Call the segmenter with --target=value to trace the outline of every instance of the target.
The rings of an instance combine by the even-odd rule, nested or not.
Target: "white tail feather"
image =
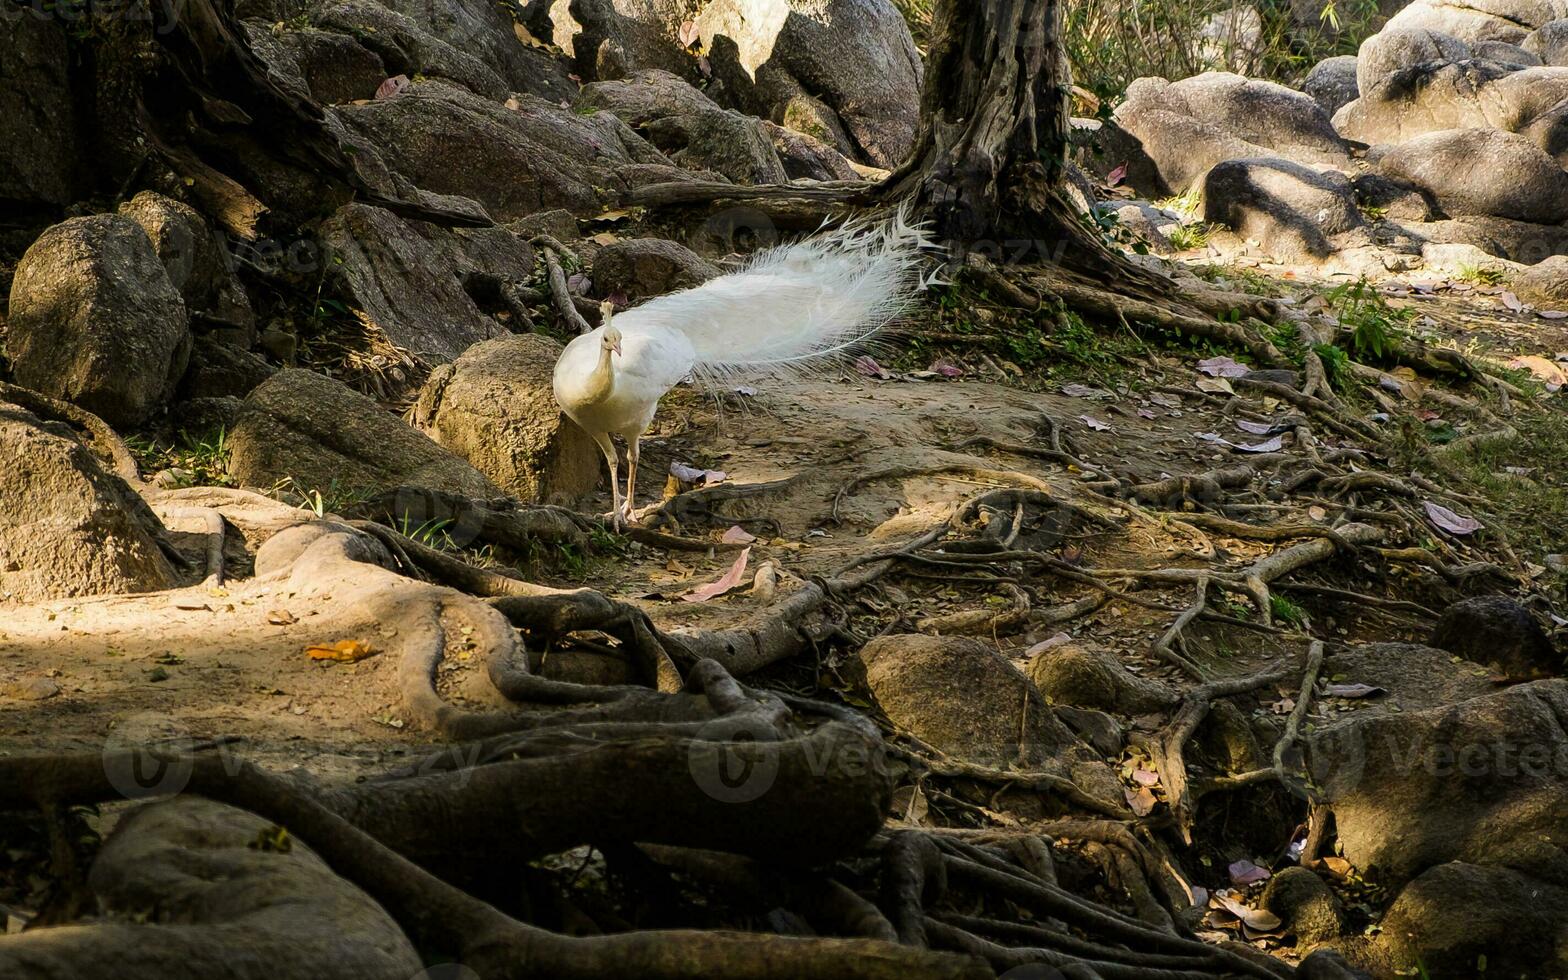
[[[700,380],[720,382],[737,375],[758,373],[783,374],[808,368],[819,369],[823,361],[850,355],[882,329],[905,313],[924,283],[920,271],[925,255],[936,248],[921,226],[910,223],[903,209],[882,221],[858,221],[802,241],[770,249],[755,256],[742,271],[716,278],[698,287],[663,296],[617,316],[614,322],[623,329],[662,327],[678,330],[687,337],[696,354],[693,372]]]

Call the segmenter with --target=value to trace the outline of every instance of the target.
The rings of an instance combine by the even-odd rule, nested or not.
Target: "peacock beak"
[[[615,343],[611,348],[614,354],[618,356],[623,356],[622,354],[621,343]]]

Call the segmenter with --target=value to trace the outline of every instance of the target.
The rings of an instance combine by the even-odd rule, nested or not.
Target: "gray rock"
[[[1559,19],[1543,24],[1519,44],[1524,50],[1537,56],[1543,64],[1553,66],[1568,66],[1568,19]]]
[[[1518,45],[1495,40],[1481,41],[1472,46],[1473,55],[1477,58],[1494,62],[1506,66],[1522,68],[1542,66],[1544,63],[1540,57]]]
[[[1169,708],[1179,700],[1178,695],[1162,682],[1138,676],[1129,671],[1116,656],[1106,651],[1070,642],[1042,652],[1031,661],[1028,668],[1029,677],[1049,702],[1131,716],[1151,713]]]
[[[1558,224],[1568,218],[1568,175],[1546,153],[1524,136],[1488,129],[1459,129],[1426,134],[1391,149],[1378,163],[1378,172],[1422,189],[1450,216],[1485,215],[1544,224]]]
[[[1340,936],[1346,925],[1343,910],[1337,897],[1323,880],[1307,868],[1297,866],[1284,869],[1271,877],[1260,899],[1259,905],[1283,920],[1286,929],[1297,937],[1299,946],[1310,948]]]
[[[0,206],[59,207],[75,200],[77,157],[75,117],[68,74],[70,62],[66,33],[62,21],[34,16],[32,10],[19,8],[11,15],[0,17]]]
[[[244,23],[252,48],[285,83],[323,105],[331,105],[373,97],[379,86],[390,74],[380,56],[349,34],[316,29],[290,30],[277,23],[270,24],[255,20]],[[364,34],[374,43],[385,45],[396,43],[378,38],[374,32],[365,29]],[[419,47],[417,36],[410,35],[408,47]],[[401,58],[407,59],[405,47],[399,49]],[[402,23],[388,20],[389,24],[397,28]]]
[[[1350,179],[1336,171],[1322,171],[1276,158],[1221,161],[1210,170],[1204,182],[1204,220],[1224,225],[1245,238],[1256,240],[1268,253],[1287,261],[1322,259],[1336,251],[1350,233],[1365,231],[1365,223],[1357,208]]]
[[[508,493],[526,501],[570,503],[594,489],[603,471],[603,455],[585,432],[563,416],[553,396],[552,375],[563,346],[540,334],[526,334],[477,344],[452,363],[438,367],[427,382],[414,409],[414,423],[444,447],[461,456]]]
[[[1383,210],[1388,218],[1421,221],[1431,221],[1436,215],[1430,203],[1420,189],[1375,173],[1363,173],[1352,178],[1352,185],[1358,205]]]
[[[619,200],[632,185],[691,178],[611,113],[583,115],[531,96],[520,96],[507,107],[486,101],[458,88],[438,82],[416,82],[399,97],[334,109],[346,126],[374,145],[390,167],[428,191],[473,199],[499,222],[558,207],[587,214]],[[656,165],[656,169],[637,171],[633,163]]]
[[[859,653],[874,700],[893,723],[954,757],[984,764],[1038,766],[1046,762],[1088,758],[1088,750],[1056,717],[1022,672],[988,645],[970,638],[917,635],[888,635],[871,640]]]
[[[677,38],[681,24],[688,19],[687,5],[681,0],[551,0],[550,16],[554,29],[553,41],[573,59],[577,75],[589,79],[604,79],[597,72],[601,52],[613,48],[619,66],[616,72],[663,68],[695,82],[698,77],[695,58],[684,50]]]
[[[190,345],[185,306],[142,227],[126,216],[95,215],[68,220],[45,231],[18,263],[10,295],[8,349],[18,384],[83,406],[116,427],[134,428],[164,405],[185,368]]]
[[[1406,886],[1385,912],[1375,939],[1349,947],[1353,957],[1382,977],[1394,973],[1398,964],[1419,963],[1432,980],[1471,980],[1477,976],[1542,977],[1562,975],[1568,964],[1568,931],[1564,930],[1560,911],[1568,901],[1568,890],[1548,884],[1522,870],[1453,862],[1432,867]]]
[[[178,394],[183,399],[191,399],[230,396],[242,398],[277,371],[260,354],[210,338],[196,338],[192,347],[188,368],[178,387]]]
[[[215,333],[223,340],[247,347],[256,339],[255,317],[247,294],[234,275],[232,260],[222,239],[196,210],[180,202],[146,190],[120,206],[119,212],[138,222],[149,237],[175,288],[179,290],[195,329]]]
[[[1115,122],[1140,143],[1143,151],[1154,163],[1162,185],[1156,192],[1185,192],[1196,184],[1214,164],[1231,159],[1279,157],[1298,162],[1349,168],[1348,146],[1334,130],[1327,115],[1314,99],[1276,84],[1248,79],[1232,74],[1211,72],[1171,84],[1162,79],[1139,79],[1129,87],[1126,99],[1116,110]]]
[[[1423,243],[1423,252],[1430,248],[1429,242],[1471,246],[1483,253],[1527,265],[1536,264],[1551,256],[1568,254],[1568,229],[1559,224],[1548,225],[1489,216],[1468,216],[1429,222],[1400,222],[1400,227]]]
[[[1513,680],[1525,680],[1560,673],[1564,657],[1555,649],[1542,628],[1528,610],[1507,596],[1491,595],[1465,599],[1447,607],[1433,631],[1431,645],[1448,651],[1472,662],[1489,666]]]
[[[328,377],[306,370],[287,369],[273,376],[249,394],[229,439],[231,476],[245,486],[269,488],[291,479],[296,489],[352,499],[384,493],[406,484],[481,498],[500,496],[502,492],[478,470],[367,397]]]
[[[354,307],[365,312],[390,343],[431,364],[453,359],[474,343],[506,334],[505,328],[481,311],[463,287],[466,273],[473,268],[456,233],[406,221],[382,209],[362,204],[348,205],[322,225],[320,232],[330,283]],[[510,245],[515,258],[509,279],[525,279],[532,262],[526,243],[513,239]],[[489,234],[511,236],[498,228]]]
[[[1358,51],[1356,65],[1358,92],[1371,93],[1388,77],[1398,71],[1419,65],[1444,64],[1470,59],[1472,55],[1470,47],[1458,38],[1432,30],[1420,28],[1395,28],[1390,26],[1366,39]]]
[[[315,11],[314,22],[318,28],[351,36],[379,58],[388,73],[442,79],[465,88],[474,94],[497,101],[507,98],[509,86],[493,69],[464,48],[459,48],[423,30],[414,20],[371,0],[340,0]],[[373,91],[360,98],[371,98]]]
[[[839,149],[813,136],[763,119],[762,126],[783,166],[786,173],[791,179],[828,180],[857,180],[863,175],[850,162]]]
[[[600,251],[594,260],[593,275],[595,289],[601,297],[619,293],[632,302],[699,285],[721,274],[718,268],[679,243],[657,239],[629,239],[607,246]]]
[[[73,596],[155,591],[177,585],[175,574],[156,543],[162,528],[138,495],[61,426],[49,426],[21,408],[0,402],[0,455],[7,461],[0,469],[0,499],[5,499],[5,519],[0,521],[0,606]]]
[[[1405,711],[1363,709],[1309,734],[1306,758],[1309,773],[1333,812],[1342,856],[1363,873],[1376,873],[1389,885],[1407,881],[1433,865],[1454,861],[1532,868],[1532,873],[1559,884],[1568,883],[1568,856],[1560,837],[1562,814],[1568,805],[1568,781],[1563,776],[1568,747],[1560,719],[1568,715],[1568,683],[1555,679],[1522,684],[1455,703],[1451,701],[1415,710],[1402,694],[1390,693]],[[1419,824],[1411,824],[1411,814],[1421,814]]]
[[[1561,0],[1417,0],[1392,15],[1384,30],[1406,28],[1427,29],[1451,35],[1469,44],[1492,40],[1516,44],[1523,40],[1533,29],[1551,20],[1568,16],[1568,5]]]
[[[535,213],[508,223],[504,226],[522,239],[531,239],[538,234],[547,234],[561,242],[569,242],[581,236],[577,217],[570,211],[563,209],[553,209]]]
[[[1344,105],[1358,97],[1359,93],[1357,75],[1358,59],[1352,55],[1344,55],[1325,59],[1314,66],[1303,82],[1303,91],[1316,100],[1326,113],[1331,116]]]
[[[741,184],[785,183],[789,177],[773,146],[772,138],[758,119],[722,108],[676,75],[658,69],[638,71],[621,80],[597,82],[584,87],[577,102],[579,109],[608,110],[643,134],[678,165],[690,170],[714,170]]]
[[[172,429],[197,437],[209,438],[219,433],[226,434],[234,429],[243,410],[243,401],[239,396],[228,396],[203,397],[177,402],[170,410]]]
[[[579,84],[570,78],[570,66],[551,51],[521,42],[515,30],[511,6],[486,0],[442,0],[438,4],[426,0],[383,0],[385,6],[403,15],[429,35],[478,60],[501,78],[507,90],[536,96],[557,104],[574,96]]]
[[[1554,304],[1560,305],[1568,301],[1568,255],[1559,255],[1546,258],[1514,275],[1509,286],[1523,301],[1543,307]]]
[[[792,103],[808,93],[835,116],[865,161],[883,168],[896,168],[913,148],[923,72],[922,61],[903,15],[890,0],[780,0],[759,10],[750,0],[716,0],[703,6],[695,21],[713,72],[729,92],[733,107],[785,124]],[[806,131],[827,143],[835,142],[824,133]]]

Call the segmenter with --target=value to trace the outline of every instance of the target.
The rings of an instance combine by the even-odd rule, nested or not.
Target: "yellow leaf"
[[[617,236],[609,232],[603,232],[593,236],[591,240],[595,243],[604,246],[612,245],[616,243],[620,240]]]
[[[311,659],[347,663],[354,663],[374,655],[379,652],[366,642],[358,640],[343,640],[329,646],[317,645],[308,646],[305,652]]]

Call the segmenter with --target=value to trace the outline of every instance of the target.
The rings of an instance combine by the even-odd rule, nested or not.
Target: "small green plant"
[[[1471,264],[1461,264],[1454,278],[1459,281],[1479,286],[1495,286],[1500,285],[1508,281],[1508,277],[1502,269]]]
[[[346,488],[336,479],[332,480],[325,491],[315,487],[307,487],[289,475],[270,488],[269,495],[284,502],[308,511],[319,519],[329,514],[346,513],[369,501],[373,495],[367,488]]]
[[[175,476],[175,486],[234,486],[228,472],[230,451],[225,430],[221,427],[215,432],[197,436],[183,430],[171,445],[143,436],[127,438],[127,445],[143,471],[168,471]]]
[[[1357,354],[1379,359],[1387,357],[1394,350],[1394,339],[1406,330],[1417,314],[1412,310],[1392,308],[1378,289],[1363,276],[1354,283],[1347,283],[1329,290],[1324,296],[1335,315],[1348,331],[1350,345]]]
[[[1178,215],[1185,221],[1189,221],[1198,215],[1202,203],[1200,189],[1195,186],[1184,193],[1154,202],[1156,208]]]
[[[1166,235],[1173,248],[1179,251],[1185,251],[1202,248],[1208,245],[1213,226],[1200,222],[1193,222],[1176,226],[1167,231]]]
[[[1303,627],[1307,619],[1307,613],[1303,609],[1288,598],[1277,593],[1270,593],[1270,613],[1273,619],[1280,622],[1284,622],[1297,627]]]

